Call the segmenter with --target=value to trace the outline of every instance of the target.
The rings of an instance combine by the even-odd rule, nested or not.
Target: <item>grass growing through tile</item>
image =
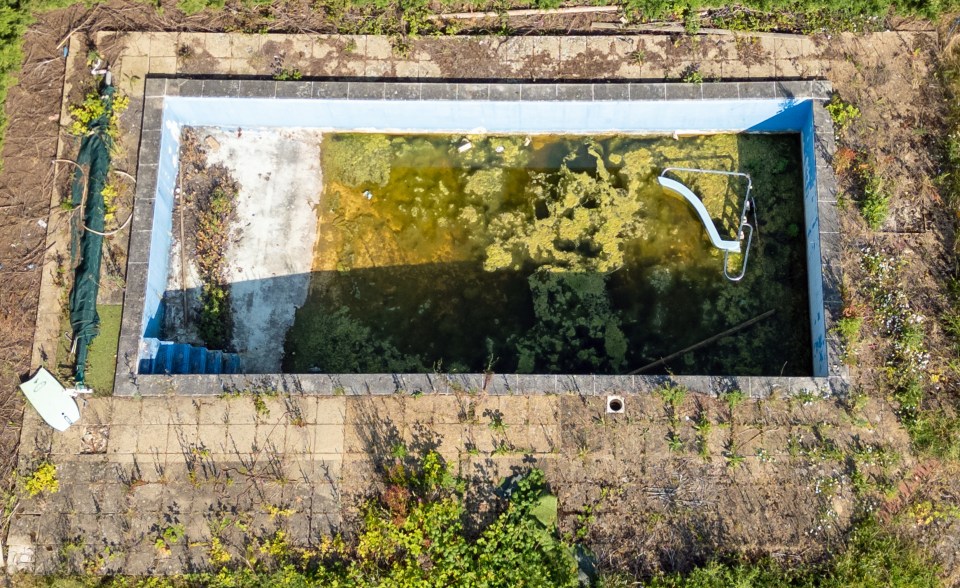
[[[97,311],[100,317],[100,333],[93,341],[90,347],[86,375],[86,385],[93,389],[95,396],[112,396],[117,362],[117,353],[121,323],[122,305],[97,305]]]

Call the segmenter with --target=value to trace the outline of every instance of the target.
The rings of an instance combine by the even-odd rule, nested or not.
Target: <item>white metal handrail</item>
[[[663,188],[675,192],[686,200],[693,206],[704,226],[713,245],[724,252],[723,261],[723,275],[730,281],[740,281],[745,275],[754,230],[754,226],[748,222],[748,213],[752,211],[756,220],[755,205],[751,197],[752,185],[752,178],[747,173],[728,171],[678,167],[668,167],[663,169],[657,180]],[[726,240],[721,238],[701,199],[682,183],[665,175],[671,172],[681,172],[700,173],[731,176],[745,178],[747,182],[747,187],[741,208],[736,240]],[[743,257],[741,271],[735,275],[731,275],[728,270],[730,253],[742,253]]]

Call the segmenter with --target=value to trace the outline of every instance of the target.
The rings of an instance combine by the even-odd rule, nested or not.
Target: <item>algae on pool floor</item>
[[[332,134],[325,138],[322,153],[324,191],[319,208],[318,235],[310,293],[287,335],[283,365],[286,372],[365,373],[415,371],[623,374],[773,309],[776,314],[743,332],[677,358],[659,369],[679,374],[808,375],[811,369],[802,219],[802,180],[799,136],[746,134],[691,137],[442,136],[436,135]],[[703,226],[687,202],[663,192],[655,178],[666,166],[744,171],[752,175],[760,221],[744,281],[735,284],[722,277],[722,253],[710,245]],[[703,200],[725,239],[735,235],[744,187],[739,179],[713,175],[677,174]]]

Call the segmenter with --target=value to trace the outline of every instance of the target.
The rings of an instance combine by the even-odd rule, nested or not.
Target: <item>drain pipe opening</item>
[[[607,397],[607,405],[606,412],[612,414],[621,414],[625,412],[624,397],[612,395]]]

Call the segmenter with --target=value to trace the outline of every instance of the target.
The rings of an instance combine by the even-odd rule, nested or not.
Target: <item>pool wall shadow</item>
[[[115,390],[118,395],[175,393],[200,396],[263,386],[306,393],[378,393],[477,390],[493,393],[618,392],[653,390],[669,379],[705,393],[737,388],[752,395],[808,390],[842,392],[847,386],[847,371],[839,357],[839,342],[830,330],[840,311],[839,221],[836,208],[837,188],[830,161],[835,148],[832,122],[822,103],[830,94],[829,82],[743,82],[691,84],[637,84],[421,83],[239,80],[151,78],[147,79],[139,162]],[[265,127],[295,126],[333,131],[485,133],[640,134],[701,134],[725,132],[799,132],[802,138],[804,211],[812,368],[808,377],[523,375],[507,374],[379,374],[145,375],[138,368],[151,351],[145,340],[159,336],[172,240],[172,219],[176,190],[180,131],[184,126]]]
[[[422,371],[435,371],[437,365],[456,372],[516,372],[520,345],[538,325],[527,269],[487,272],[479,261],[386,266],[295,274],[230,283],[233,332],[231,347],[218,350],[239,354],[245,374],[296,373],[367,373],[380,371],[392,361],[395,366],[413,362]],[[559,282],[605,284],[610,316],[628,343],[623,363],[607,355],[603,333],[564,335],[567,324],[548,320],[540,325],[554,342],[564,340],[563,350],[541,349],[534,355],[539,372],[558,373],[551,365],[565,366],[563,373],[616,375],[671,358],[642,372],[652,374],[695,374],[675,352],[738,325],[739,319],[719,321],[706,332],[697,328],[702,315],[691,311],[691,297],[682,292],[688,285],[680,284],[658,304],[620,305],[626,291],[646,302],[659,294],[651,285],[638,289],[635,277],[619,283],[610,281],[635,270],[642,274],[646,268],[627,267],[612,275],[599,272],[550,272]],[[708,366],[708,373],[799,376],[810,372],[809,339],[802,334],[793,339],[784,335],[793,325],[806,323],[805,299],[790,306],[783,301],[755,298],[740,302],[739,311],[750,317],[761,316],[772,307],[778,311],[753,327],[720,337],[696,353],[696,366]],[[200,288],[165,291],[162,308],[176,307],[176,331],[188,331],[181,322],[199,323]],[[190,374],[195,369],[184,356],[173,366],[168,355],[158,361],[153,353],[140,355],[139,374]],[[596,311],[595,298],[565,302],[552,316],[565,309],[575,325],[586,324],[583,310]],[[300,290],[308,284],[306,299],[294,306],[285,298],[273,306],[260,294]],[[144,337],[202,347],[202,343],[168,336],[169,320],[162,330]],[[749,366],[736,368],[730,348],[755,350]],[[657,332],[650,327],[658,313],[671,328]],[[718,271],[717,283],[736,291],[737,285],[725,284]],[[186,297],[190,311],[178,312]]]

